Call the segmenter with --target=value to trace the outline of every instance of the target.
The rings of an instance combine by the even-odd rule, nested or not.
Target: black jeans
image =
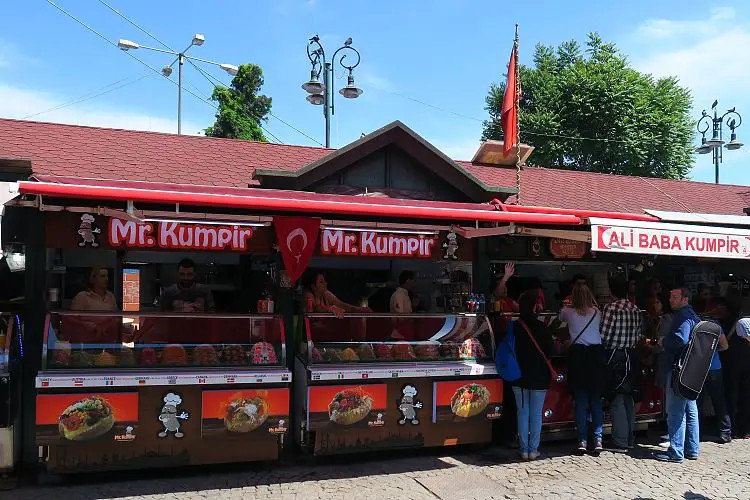
[[[735,360],[733,359],[728,368],[728,374],[726,382],[728,387],[729,399],[731,415],[735,435],[742,436],[750,433],[750,360],[739,359]]]
[[[727,408],[722,369],[709,371],[702,391],[700,397],[699,406],[704,397],[710,397],[713,406],[716,420],[717,429],[721,437],[730,437],[732,432],[730,415]]]

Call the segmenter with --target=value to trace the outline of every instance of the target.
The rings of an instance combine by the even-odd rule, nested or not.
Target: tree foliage
[[[267,120],[267,116],[271,109],[272,99],[259,93],[264,81],[261,68],[254,64],[244,64],[239,66],[238,72],[234,77],[229,88],[216,85],[210,99],[218,103],[215,123],[204,130],[206,136],[268,142],[261,127],[261,123]]]
[[[693,121],[691,117],[692,98],[689,89],[680,86],[677,79],[672,77],[656,79],[633,68],[613,43],[605,43],[596,33],[590,33],[584,49],[575,41],[566,41],[556,48],[542,45],[535,46],[534,67],[520,66],[521,90],[519,121],[521,141],[534,146],[535,150],[529,159],[529,165],[615,174],[681,179],[686,177],[693,165]],[[491,118],[484,122],[483,139],[503,139],[500,123],[505,84],[492,84],[486,99],[486,108]]]

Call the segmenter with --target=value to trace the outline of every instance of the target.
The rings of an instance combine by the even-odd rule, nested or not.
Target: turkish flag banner
[[[501,125],[504,137],[503,154],[506,158],[518,141],[518,99],[517,50],[517,41],[514,45],[508,67],[507,82],[504,94],[503,100],[501,120]]]
[[[301,276],[307,267],[316,247],[321,222],[320,218],[273,216],[273,222],[278,242],[278,246],[287,272],[292,283],[296,282]]]

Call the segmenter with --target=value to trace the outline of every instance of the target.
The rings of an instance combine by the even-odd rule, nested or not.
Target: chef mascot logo
[[[417,413],[417,410],[423,408],[423,403],[416,399],[417,393],[417,389],[411,385],[405,385],[402,389],[402,395],[398,403],[398,407],[403,417],[397,422],[401,425],[406,425],[408,421],[413,425],[418,425],[419,421]]]
[[[181,421],[187,420],[190,417],[186,411],[178,412],[179,407],[182,403],[182,398],[180,394],[170,392],[165,395],[163,399],[164,403],[157,418],[164,428],[158,435],[159,438],[166,438],[171,432],[175,438],[181,438],[185,435],[180,431]]]
[[[279,248],[286,270],[292,283],[296,282],[306,269],[313,254],[317,242],[320,225],[320,218],[314,218],[275,216],[273,220]]]
[[[95,217],[90,214],[86,213],[81,216],[81,221],[77,233],[80,237],[78,244],[79,247],[85,247],[89,246],[95,248],[100,246],[97,240],[98,235],[101,233],[101,229],[95,226]]]

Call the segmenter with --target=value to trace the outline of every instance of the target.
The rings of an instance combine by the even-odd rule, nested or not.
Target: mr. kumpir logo
[[[87,246],[95,248],[100,246],[97,240],[99,234],[101,233],[101,229],[95,226],[95,217],[87,213],[81,216],[81,221],[77,233],[80,237],[80,240],[78,244],[79,247],[87,247]]]

